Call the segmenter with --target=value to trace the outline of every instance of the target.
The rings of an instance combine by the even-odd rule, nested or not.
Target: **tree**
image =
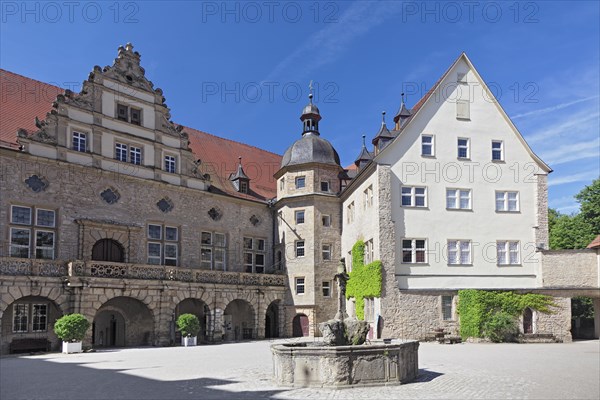
[[[575,197],[580,204],[580,213],[585,221],[591,226],[592,233],[596,235],[600,234],[600,179],[595,179],[591,185],[587,186],[578,193]]]
[[[553,209],[548,210],[549,243],[551,249],[578,249],[585,248],[600,232],[600,179],[596,179],[590,185],[583,188],[575,197],[580,204],[580,211],[578,214],[568,215],[563,214]]]

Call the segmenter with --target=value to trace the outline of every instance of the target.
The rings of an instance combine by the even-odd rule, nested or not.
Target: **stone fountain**
[[[336,387],[390,385],[406,383],[415,380],[418,374],[418,341],[391,340],[366,342],[369,326],[367,322],[348,317],[346,313],[346,285],[349,278],[343,258],[335,276],[338,286],[338,309],[334,319],[318,324],[323,337],[323,342],[309,342],[278,344],[271,346],[273,357],[275,381],[280,385],[300,387]]]

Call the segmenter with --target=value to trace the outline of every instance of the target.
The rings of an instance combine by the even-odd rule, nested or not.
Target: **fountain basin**
[[[325,346],[312,343],[300,343],[278,344],[271,346],[274,366],[274,378],[277,384],[286,386],[303,387],[332,387],[394,385],[410,382],[418,377],[418,341],[409,341],[393,340],[390,345],[382,342],[372,342],[372,344],[355,346]]]

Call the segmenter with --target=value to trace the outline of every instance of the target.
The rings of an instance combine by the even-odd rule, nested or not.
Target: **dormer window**
[[[136,125],[141,125],[142,111],[139,109],[131,107],[121,104],[117,104],[117,119],[122,121],[129,122]]]
[[[240,187],[239,191],[242,193],[248,193],[248,183],[240,180]]]

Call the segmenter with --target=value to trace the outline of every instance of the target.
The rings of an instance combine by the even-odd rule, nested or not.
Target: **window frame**
[[[14,303],[12,310],[13,314],[12,323],[12,333],[25,333],[29,332],[29,303]],[[16,311],[21,308],[25,308],[23,313],[17,313]],[[17,323],[17,318],[19,318],[18,326]],[[24,324],[24,330],[22,328]],[[24,318],[24,323],[22,322]]]
[[[295,294],[298,295],[304,295],[306,292],[306,280],[304,276],[300,276],[302,277],[295,277],[294,281],[295,285]],[[302,288],[301,289],[301,290],[298,289]]]
[[[325,214],[323,214],[321,219],[322,221],[322,226],[325,227],[331,227],[331,215]],[[324,222],[328,221],[327,222],[327,223]]]
[[[446,209],[448,210],[457,211],[455,210],[469,211],[473,209],[472,204],[472,189],[462,188],[446,188]],[[462,207],[463,193],[467,191],[468,197],[468,207]],[[450,206],[449,201],[450,198],[454,199],[454,207]],[[452,196],[449,195],[452,194]]]
[[[329,181],[320,181],[320,186],[321,192],[329,193],[331,190],[331,186]],[[324,183],[326,187],[324,190]]]
[[[402,238],[401,240],[402,264],[421,265],[428,264],[428,256],[427,252],[428,246],[428,240],[425,238]],[[405,261],[405,254],[408,250],[411,252],[411,261]],[[405,247],[405,241],[411,241],[411,248]],[[424,247],[417,247],[417,241],[423,241]],[[417,261],[419,257],[418,256],[419,253],[423,253],[423,261]]]
[[[297,210],[294,212],[294,216],[295,224],[297,225],[306,223],[305,222],[305,211],[304,209],[302,210]]]
[[[331,261],[332,259],[332,245],[327,243],[323,244],[322,245],[322,249],[321,253],[322,257],[322,261]],[[327,253],[327,258],[326,256]]]
[[[491,143],[492,156],[491,158],[492,162],[503,162],[505,161],[504,154],[504,141],[500,140],[492,140]],[[494,145],[499,143],[500,147],[501,148],[495,150]],[[493,152],[498,152],[498,150],[500,155],[499,158],[495,158],[495,153]]]
[[[71,145],[71,149],[74,151],[81,152],[85,153],[88,152],[88,134],[84,132],[74,131],[72,131],[71,138],[72,138]],[[82,144],[83,146],[83,151],[82,148]]]
[[[176,174],[177,172],[177,157],[176,155],[168,154],[164,154],[163,158],[164,162],[164,171],[170,173]]]
[[[455,321],[454,314],[454,295],[441,295],[440,298],[441,313],[442,321]]]
[[[265,273],[267,258],[266,239],[261,237],[247,236],[243,236],[242,241],[242,261],[246,273]],[[262,259],[262,264],[257,263],[260,256]]]
[[[471,158],[470,145],[470,138],[461,137],[457,137],[457,159],[462,160],[470,160]],[[465,149],[466,155],[467,156],[461,156],[461,149]],[[464,141],[462,140],[466,141],[466,145],[462,145],[461,146],[460,141]]]
[[[175,266],[179,266],[181,255],[180,253],[181,227],[168,224],[162,224],[148,221],[146,231],[146,260],[148,265]],[[150,255],[151,253],[150,249],[152,245],[158,245],[160,255]],[[160,228],[158,237],[151,236],[150,227],[158,227]],[[175,256],[167,256],[167,248],[175,248]],[[167,230],[175,230],[175,239],[171,239],[167,233]],[[151,260],[159,261],[157,262],[152,262]]]
[[[495,211],[502,213],[520,213],[520,192],[513,190],[495,190]],[[515,201],[515,209],[513,210],[510,209],[511,202],[510,195],[513,194],[515,195],[514,203]],[[501,192],[503,197],[502,202],[502,209],[498,209],[499,200],[498,196]]]
[[[521,254],[520,241],[516,240],[498,240],[496,243],[496,250],[497,248],[496,257],[496,262],[497,266],[501,267],[512,266],[521,266]],[[512,262],[511,253],[513,253],[511,248],[511,244],[516,244],[516,255],[517,259],[516,262]],[[501,243],[503,248],[502,252],[505,258],[505,262],[501,263],[500,260],[500,255],[501,251],[500,247]]]
[[[322,296],[328,298],[332,297],[332,288],[331,281],[323,281],[322,284],[321,288],[322,290]]]
[[[428,204],[427,193],[428,191],[426,186],[417,186],[401,185],[400,190],[400,203],[401,207],[418,208],[428,208]],[[417,205],[417,199],[423,198],[423,205]],[[410,204],[404,204],[405,197],[410,200]],[[411,193],[405,193],[404,189],[409,189]],[[417,190],[419,190],[422,189],[424,193],[417,193]]]
[[[301,258],[306,256],[305,245],[306,247],[306,241],[304,240],[296,240],[294,250],[295,248],[295,258]],[[299,254],[300,250],[302,254],[300,256]]]
[[[306,176],[299,176],[295,177],[295,186],[296,190],[306,188]],[[300,183],[300,182],[302,182],[301,186]]]
[[[447,244],[447,249],[446,253],[448,265],[453,266],[466,266],[473,265],[472,241],[467,239],[448,239]],[[465,262],[463,262],[463,253],[468,253],[468,260]],[[467,244],[468,248],[464,250],[463,244]],[[451,250],[455,256],[452,261],[451,254]],[[456,245],[451,248],[451,243],[453,243]]]
[[[435,157],[435,137],[434,135],[426,134],[422,134],[421,137],[421,156],[424,157]],[[425,154],[424,150],[426,146],[428,146],[430,150],[430,154]],[[426,143],[422,140],[425,138],[430,138],[432,142],[428,143]]]
[[[44,260],[53,260],[56,258],[57,244],[57,210],[49,208],[16,204],[11,204],[10,211],[8,235],[8,253],[10,257]],[[38,233],[50,233],[52,238],[52,246],[38,245],[39,239],[43,239]],[[21,221],[15,218],[17,209],[28,210],[28,219],[25,221]],[[27,241],[27,245],[19,243],[20,239],[17,234],[12,233],[17,231],[26,232]],[[51,224],[45,223],[45,218],[40,218],[40,212],[46,212],[52,215],[52,220]],[[22,249],[27,249],[27,254],[22,253]],[[43,256],[49,251],[49,257]],[[40,251],[42,256],[38,256],[38,250]]]

